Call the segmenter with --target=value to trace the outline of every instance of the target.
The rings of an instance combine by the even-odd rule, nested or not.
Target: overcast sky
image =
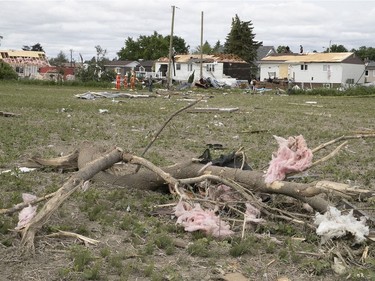
[[[70,50],[73,50],[73,59],[78,61],[80,53],[86,61],[96,54],[95,46],[99,45],[107,51],[107,57],[111,59],[116,57],[119,50],[123,47],[126,38],[131,37],[135,40],[141,35],[150,36],[155,31],[165,36],[171,33],[172,5],[176,6],[174,26],[174,35],[182,37],[193,51],[200,44],[201,12],[204,12],[204,41],[208,41],[212,46],[219,40],[223,44],[230,30],[232,18],[237,14],[242,21],[251,21],[256,35],[255,39],[276,48],[280,45],[288,45],[294,53],[299,51],[299,45],[303,45],[305,52],[317,51],[321,52],[331,44],[343,45],[350,50],[362,46],[375,47],[375,0],[280,0],[276,1],[268,0],[174,0],[43,0],[0,0],[0,36],[2,36],[0,49],[14,49],[19,50],[25,45],[31,46],[40,43],[49,58],[54,58],[61,50],[70,58]]]

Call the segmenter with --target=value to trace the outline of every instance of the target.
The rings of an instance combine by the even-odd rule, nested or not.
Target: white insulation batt
[[[350,211],[348,214],[344,215],[337,208],[333,207],[329,207],[327,212],[323,215],[318,213],[316,214],[314,223],[318,226],[316,231],[317,235],[321,236],[322,241],[320,242],[324,243],[330,239],[334,238],[338,238],[346,235],[350,233],[354,236],[355,243],[359,244],[365,241],[366,237],[369,233],[369,228],[366,224],[366,218],[362,217],[358,221],[353,215],[353,211]]]

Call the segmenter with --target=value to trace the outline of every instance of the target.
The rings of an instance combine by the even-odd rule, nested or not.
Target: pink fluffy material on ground
[[[175,214],[178,218],[177,223],[182,225],[186,231],[191,232],[195,231],[200,230],[209,235],[220,238],[229,236],[234,234],[227,222],[221,220],[213,211],[207,210],[203,210],[199,204],[195,204],[193,208],[189,203],[181,201],[175,206]]]
[[[303,136],[301,135],[294,137],[290,137],[287,139],[281,138],[283,137],[274,136],[279,146],[276,156],[273,155],[273,159],[270,161],[270,165],[266,174],[265,179],[265,183],[272,183],[272,182],[285,179],[286,175],[293,172],[300,172],[305,170],[311,166],[313,156],[312,151],[308,148],[305,140]]]
[[[29,206],[22,209],[19,214],[19,220],[16,228],[14,229],[18,230],[21,229],[35,216],[37,208],[38,207],[34,206],[29,205]],[[38,198],[37,197],[31,194],[24,193],[22,194],[23,202],[25,203],[29,203],[34,200]]]

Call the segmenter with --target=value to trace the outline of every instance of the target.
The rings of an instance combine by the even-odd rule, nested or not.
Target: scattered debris
[[[9,117],[17,117],[21,115],[22,114],[18,114],[9,112],[0,111],[0,116]]]
[[[14,229],[18,230],[22,229],[36,214],[37,207],[35,206],[30,205],[27,207],[23,208],[19,214],[19,220],[16,228]],[[29,203],[38,198],[34,195],[26,193],[24,193],[23,192],[22,197],[24,203]]]
[[[109,110],[107,109],[99,109],[99,112],[100,114],[109,113]]]
[[[313,103],[287,103],[290,105],[306,106],[316,107],[323,108],[323,107],[322,105],[318,105]]]
[[[265,220],[260,218],[259,218],[261,213],[259,209],[256,208],[249,203],[245,203],[246,207],[245,217],[246,222],[259,223],[265,222]]]
[[[293,172],[300,172],[305,170],[311,166],[312,162],[313,155],[311,150],[307,148],[306,142],[302,135],[294,137],[290,137],[287,139],[281,138],[283,137],[274,136],[277,141],[279,145],[278,151],[271,161],[265,178],[265,183],[271,183],[275,181],[285,179],[286,174]]]
[[[194,207],[183,201],[181,199],[175,208],[175,214],[177,217],[177,224],[180,224],[184,227],[185,231],[192,232],[199,230],[214,237],[225,237],[235,234],[230,228],[228,223],[220,219],[213,211],[207,210],[202,209],[199,203],[194,204]]]
[[[27,173],[35,170],[36,168],[20,167],[18,167],[14,169],[9,169],[0,171],[0,174],[11,173],[13,175],[17,175],[19,173]]]
[[[230,108],[219,108],[209,107],[203,108],[198,107],[188,110],[188,112],[193,113],[197,113],[204,112],[208,113],[215,112],[231,112],[238,111],[239,109],[238,107]]]
[[[329,207],[327,212],[323,215],[317,213],[314,222],[318,227],[316,231],[317,235],[321,236],[322,245],[330,239],[344,236],[348,233],[350,233],[354,236],[356,244],[360,244],[366,240],[365,236],[369,234],[369,227],[365,225],[366,221],[366,217],[361,217],[359,221],[353,216],[353,212],[352,210],[346,215],[342,215],[338,209],[334,207]]]
[[[119,98],[147,98],[156,97],[156,95],[140,94],[118,93],[120,92],[92,92],[90,91],[85,93],[76,95],[74,96],[81,99],[92,100],[100,98],[108,98],[112,99]]]
[[[242,273],[235,272],[237,273],[229,273],[224,275],[222,279],[225,281],[248,281],[248,277],[247,279]]]

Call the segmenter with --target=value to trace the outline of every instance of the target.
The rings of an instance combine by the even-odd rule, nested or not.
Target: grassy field
[[[137,155],[141,154],[156,132],[172,114],[189,103],[186,99],[205,98],[195,107],[239,107],[236,112],[196,113],[183,112],[173,118],[144,157],[160,167],[200,156],[209,144],[222,144],[224,149],[211,152],[217,156],[231,152],[243,147],[251,167],[256,170],[265,170],[277,146],[273,135],[284,137],[303,135],[311,149],[340,136],[375,132],[375,96],[336,96],[300,95],[280,96],[272,92],[254,95],[242,90],[215,90],[176,92],[157,91],[162,95],[150,98],[82,100],[74,96],[89,91],[112,91],[107,89],[76,87],[29,85],[19,83],[1,82],[0,87],[0,112],[11,112],[20,115],[15,117],[0,116],[0,170],[12,169],[14,173],[0,174],[0,209],[9,208],[22,201],[21,194],[26,192],[41,196],[54,192],[65,182],[69,174],[51,170],[40,170],[22,174],[16,169],[21,162],[33,156],[56,157],[71,152],[85,140],[106,146],[117,146]],[[340,239],[321,246],[320,239],[312,229],[264,216],[266,223],[246,231],[244,239],[240,239],[241,233],[230,239],[218,240],[195,233],[186,233],[170,215],[155,215],[155,205],[176,203],[176,198],[168,194],[125,189],[93,182],[88,190],[75,193],[52,217],[39,233],[35,241],[36,253],[33,258],[22,256],[19,252],[20,236],[12,230],[17,224],[17,214],[10,216],[0,215],[0,280],[78,280],[218,280],[228,273],[238,272],[252,280],[276,280],[283,276],[293,280],[342,280],[348,276],[350,280],[374,280],[375,256],[373,243],[352,247],[349,239]],[[375,138],[361,138],[351,140],[334,158],[310,169],[309,173],[319,178],[375,190]],[[85,246],[76,239],[48,237],[59,230],[75,232],[100,241],[98,245]],[[344,276],[335,275],[331,267],[339,252],[348,264]],[[301,211],[298,202],[285,198],[275,198],[276,207]],[[313,156],[317,160],[329,153],[340,143],[336,143]],[[267,233],[283,242],[280,246],[270,239],[257,237],[253,234]],[[370,247],[367,261],[359,261],[366,246]],[[375,209],[375,201],[365,202],[367,210]],[[309,215],[305,220],[310,223],[314,215]],[[106,109],[109,113],[100,113],[99,109]],[[302,179],[308,182],[317,178]]]

